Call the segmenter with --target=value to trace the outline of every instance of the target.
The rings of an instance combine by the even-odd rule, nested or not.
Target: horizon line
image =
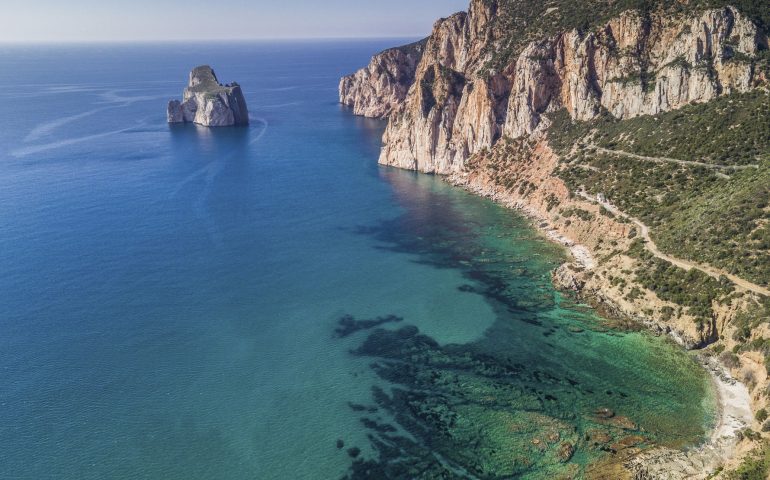
[[[0,40],[0,46],[13,46],[32,45],[51,46],[112,44],[171,44],[188,43],[192,44],[238,42],[270,42],[283,41],[287,42],[298,41],[349,41],[362,40],[421,39],[429,36],[424,34],[411,34],[413,35],[355,36],[319,36],[297,37],[260,37],[193,39],[116,39],[78,40],[46,40],[42,39],[22,40]]]

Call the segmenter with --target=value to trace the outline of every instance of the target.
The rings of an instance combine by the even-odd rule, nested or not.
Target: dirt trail
[[[620,150],[612,150],[596,146],[590,144],[588,148],[592,148],[601,153],[612,155],[618,155],[645,161],[660,163],[674,163],[687,166],[696,166],[719,170],[726,170],[733,171],[751,169],[758,169],[759,165],[744,165],[732,166],[712,164],[702,162],[682,160],[665,157],[649,157],[631,153]]]
[[[609,211],[616,215],[626,217],[640,228],[641,237],[645,240],[645,247],[656,257],[673,264],[688,271],[694,268],[714,278],[719,279],[722,275],[743,289],[762,295],[770,297],[770,290],[724,271],[711,266],[696,263],[670,256],[660,251],[655,242],[651,239],[649,227],[637,219],[626,214],[613,205],[606,201],[599,201],[599,199],[584,192],[578,192],[578,195],[587,200],[600,204]]]

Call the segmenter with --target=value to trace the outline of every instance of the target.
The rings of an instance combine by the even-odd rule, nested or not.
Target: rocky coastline
[[[682,451],[665,448],[656,448],[649,451],[628,452],[634,454],[618,458],[616,465],[600,465],[601,473],[594,471],[595,478],[604,478],[607,467],[620,478],[639,480],[665,479],[669,480],[706,479],[716,470],[726,464],[735,463],[739,454],[747,453],[746,445],[740,445],[743,431],[752,425],[754,418],[750,393],[746,385],[735,378],[726,367],[713,357],[700,354],[695,357],[710,376],[717,405],[715,424],[708,437],[702,444],[688,451]],[[597,264],[594,253],[587,247],[570,239],[567,232],[561,231],[536,206],[501,193],[494,188],[484,187],[469,181],[467,176],[457,174],[444,177],[447,182],[471,193],[491,199],[498,204],[522,213],[550,241],[564,246],[570,253],[573,261],[563,264],[552,273],[552,281],[557,288],[575,295],[581,300],[591,305],[604,315],[640,323],[653,333],[668,336],[683,348],[691,350],[695,347],[692,339],[674,329],[668,324],[654,320],[637,309],[629,309],[618,302],[610,295],[597,294],[598,290],[585,288],[586,283],[580,274],[594,269]]]
[[[632,272],[639,268],[638,259],[629,254],[640,231],[636,224],[603,208],[602,199],[579,196],[556,174],[561,160],[549,141],[551,117],[564,109],[573,121],[588,121],[603,116],[625,119],[675,110],[692,103],[706,103],[728,94],[751,91],[768,80],[751,62],[768,47],[767,34],[733,5],[677,14],[621,12],[590,30],[561,30],[507,44],[507,62],[498,61],[506,38],[497,20],[504,1],[472,0],[468,11],[439,20],[422,48],[409,51],[390,50],[376,56],[368,67],[340,81],[340,102],[351,107],[355,114],[389,119],[379,162],[384,165],[443,175],[450,183],[524,213],[551,240],[569,247],[574,259],[553,272],[554,285],[571,292],[609,316],[640,322],[657,334],[667,334],[687,350],[700,349],[700,360],[712,376],[720,407],[720,419],[710,439],[699,448],[686,452],[655,449],[615,460],[617,478],[705,478],[719,468],[734,466],[754,445],[742,433],[745,429],[762,430],[752,414],[763,408],[769,379],[764,366],[748,353],[738,353],[738,365],[719,366],[719,353],[739,346],[733,338],[735,318],[757,297],[736,284],[735,295],[727,304],[713,304],[713,318],[705,322],[636,282]],[[516,184],[503,183],[497,174],[502,168]],[[404,95],[405,80],[413,79]]]

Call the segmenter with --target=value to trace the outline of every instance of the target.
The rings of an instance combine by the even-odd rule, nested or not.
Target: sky
[[[466,9],[470,0],[0,0],[0,42],[71,42],[209,40],[287,38],[420,37],[428,34],[435,20]]]

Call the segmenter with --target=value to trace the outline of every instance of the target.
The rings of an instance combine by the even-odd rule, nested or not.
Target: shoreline
[[[697,479],[707,479],[721,467],[733,460],[739,455],[739,432],[750,426],[753,419],[750,403],[750,396],[746,386],[732,377],[726,369],[712,358],[698,355],[696,360],[707,371],[716,396],[716,422],[707,439],[702,443],[690,449],[680,450],[659,447],[643,453],[624,463],[624,467],[636,478],[664,478],[672,480]]]
[[[699,364],[709,373],[717,399],[717,421],[713,429],[710,441],[717,440],[734,434],[741,429],[749,426],[752,420],[750,408],[750,397],[747,387],[729,374],[726,369],[712,358],[699,355],[697,359]]]
[[[716,411],[716,420],[713,428],[704,442],[688,450],[675,450],[663,447],[652,448],[625,462],[624,467],[637,478],[706,479],[718,469],[738,456],[739,433],[752,425],[754,417],[749,390],[745,384],[734,378],[718,360],[700,353],[695,355],[695,359],[708,375],[715,395]],[[488,198],[497,204],[520,213],[531,221],[533,227],[549,241],[562,245],[570,254],[572,261],[565,262],[562,267],[571,263],[577,264],[588,271],[596,267],[594,256],[589,248],[572,240],[555,227],[534,208],[522,200],[514,200],[491,189],[487,190],[464,179],[452,175],[441,177],[450,184],[462,188],[472,194]],[[667,329],[667,335],[686,351],[691,351],[684,340],[672,329]],[[651,322],[642,322],[649,331],[661,330],[661,326]]]
[[[753,419],[750,394],[746,385],[736,379],[717,361],[712,357],[706,357],[698,354],[698,361],[706,369],[710,376],[717,396],[717,420],[709,440],[703,445],[720,444],[722,448],[727,448],[726,441],[731,448],[737,446],[737,440],[733,442],[728,441],[737,438],[737,433],[751,426]],[[735,452],[732,448],[728,455],[721,460],[726,461],[734,456]]]

